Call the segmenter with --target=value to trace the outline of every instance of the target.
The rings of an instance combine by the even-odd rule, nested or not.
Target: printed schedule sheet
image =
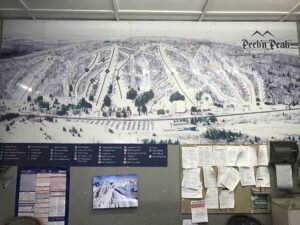
[[[68,169],[52,168],[25,168],[19,168],[18,176],[17,203],[17,210],[16,214],[19,216],[32,216],[36,217],[46,225],[67,225],[67,216],[68,182]]]

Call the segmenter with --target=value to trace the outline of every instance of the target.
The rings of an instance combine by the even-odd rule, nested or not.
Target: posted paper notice
[[[239,172],[234,168],[232,167],[227,171],[226,175],[223,178],[220,183],[225,187],[229,189],[230,191],[234,191],[235,188],[240,180]]]
[[[269,171],[268,167],[262,166],[261,166],[257,168],[256,175],[256,187],[270,187],[270,178]]]
[[[269,162],[269,158],[268,154],[267,145],[259,145],[258,158],[258,165],[263,166],[267,166]]]
[[[201,201],[191,201],[191,207],[192,219],[192,223],[199,223],[208,222],[208,217],[207,208],[205,206],[205,201],[203,200],[199,200]]]
[[[200,180],[200,168],[196,168],[198,169],[185,169],[183,172],[182,187],[188,188],[197,189],[202,186],[202,184]]]
[[[205,199],[205,207],[208,209],[218,209],[219,207],[218,190],[218,188],[207,188]]]
[[[185,168],[197,168],[198,166],[198,153],[197,148],[193,147],[185,147],[183,148],[182,149],[182,167]]]
[[[253,167],[240,167],[239,169],[241,184],[243,186],[247,186],[256,185],[254,169]]]
[[[211,166],[212,162],[212,146],[199,146],[197,147],[198,155],[198,166]]]
[[[217,187],[216,177],[213,169],[211,166],[206,166],[208,167],[203,167],[204,183],[204,185],[206,188],[211,187]]]
[[[192,220],[188,219],[184,219],[182,225],[197,225],[197,223],[192,223]]]
[[[235,202],[234,196],[234,192],[232,192],[228,190],[221,190],[219,197],[220,203],[220,208],[223,209],[227,209],[227,208],[229,209],[234,208]]]

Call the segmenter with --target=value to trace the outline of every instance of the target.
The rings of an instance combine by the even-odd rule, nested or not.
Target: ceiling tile
[[[29,8],[42,9],[81,9],[106,10],[112,10],[113,8],[112,0],[25,0]]]
[[[3,19],[31,19],[30,15],[25,11],[21,10],[17,10],[19,11],[0,11],[0,18]]]
[[[122,20],[150,20],[157,21],[161,20],[166,21],[172,20],[173,21],[195,21],[199,20],[200,15],[190,14],[192,15],[184,14],[179,14],[181,15],[175,14],[155,14],[157,13],[151,14],[133,14],[123,13],[119,15],[121,21]]]
[[[18,0],[0,0],[0,8],[22,8],[22,6],[19,2]]]
[[[109,14],[93,13],[79,12],[81,13],[75,12],[34,12],[34,14],[37,18],[42,19],[59,19],[84,20],[114,20],[115,18],[114,14]]]
[[[201,11],[203,5],[205,1],[206,0],[150,0],[152,1],[146,0],[120,0],[118,1],[119,9],[124,10],[164,10],[191,11]]]
[[[298,0],[209,0],[208,4],[207,5],[207,10],[210,11],[289,11],[300,1]]]
[[[236,15],[222,14],[208,14],[204,17],[203,21],[279,21],[279,19],[283,16],[279,15],[255,15],[245,14],[247,15],[240,14]]]
[[[286,19],[286,21],[296,21],[300,22],[300,15],[298,12],[297,14],[293,14]]]

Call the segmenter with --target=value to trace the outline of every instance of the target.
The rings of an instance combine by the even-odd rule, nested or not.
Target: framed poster
[[[122,175],[100,176],[93,176],[93,209],[117,208],[125,208],[138,207],[138,196],[137,175],[135,174],[126,174]]]
[[[299,117],[300,113],[299,74],[300,63],[296,23],[255,22],[231,23],[158,22],[96,21],[36,21],[6,20],[3,25],[3,40],[0,53],[0,106],[0,126],[1,132],[0,142],[95,143],[116,143],[207,144],[213,143],[256,144],[265,143],[270,140],[300,140]]]
[[[37,218],[46,225],[68,225],[68,211],[69,189],[69,169],[64,167],[19,167],[18,170],[17,184],[16,201],[16,216],[32,216]]]

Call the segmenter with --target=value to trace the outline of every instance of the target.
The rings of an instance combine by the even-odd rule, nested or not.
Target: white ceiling
[[[31,19],[83,19],[106,20],[169,20],[210,21],[257,21],[261,20],[274,21],[300,21],[300,0],[0,0],[0,18],[5,19],[14,19],[18,18]]]

